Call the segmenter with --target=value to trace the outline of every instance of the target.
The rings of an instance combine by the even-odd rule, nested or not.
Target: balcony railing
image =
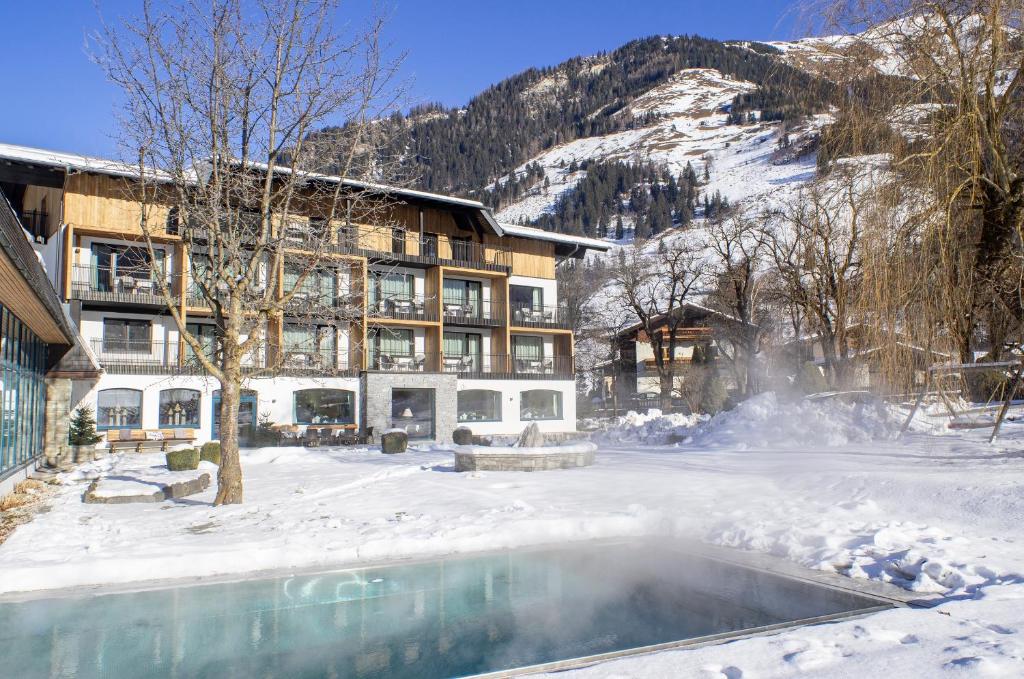
[[[89,265],[73,265],[71,273],[71,298],[94,301],[130,303],[152,305],[161,305],[165,303],[160,291],[160,287],[156,273],[142,269],[120,270]],[[175,286],[173,277],[167,274],[166,283],[173,292]]]
[[[183,342],[168,342],[154,341],[148,342],[94,339],[91,343],[91,347],[100,364],[110,374],[141,374],[202,375],[206,372],[190,345]],[[243,370],[250,371],[265,368],[265,362],[261,353],[246,358],[243,362]]]
[[[367,316],[374,318],[383,318],[405,320],[438,321],[437,297],[427,297],[420,295],[371,295],[367,308]]]
[[[347,356],[339,355],[337,351],[331,348],[301,347],[292,347],[288,348],[281,352],[281,373],[288,375],[334,376],[356,376],[359,371],[359,366],[350,366]]]
[[[479,300],[474,301],[456,298],[447,298],[442,301],[442,309],[445,324],[450,325],[482,326],[497,327],[505,325],[505,307],[501,304],[489,300],[485,301]]]
[[[573,379],[573,358],[566,356],[555,356],[531,358],[518,357],[505,354],[458,355],[444,354],[442,362],[444,372],[456,372],[460,377],[473,378],[538,379]]]
[[[525,305],[512,304],[511,309],[511,325],[521,327],[569,329],[571,327],[566,308],[561,306]]]
[[[388,372],[416,373],[429,372],[440,372],[441,355],[436,353],[397,354],[381,353],[371,351],[369,358],[369,370]]]
[[[360,225],[352,225],[338,228],[327,247],[329,251],[345,254],[359,254],[372,259],[387,260],[430,266],[442,265],[499,271],[509,270],[512,263],[512,250],[506,246],[487,244],[441,235],[420,235],[417,231]],[[306,242],[313,242],[318,250],[323,246],[319,239],[304,240],[300,228],[287,240],[297,249],[302,249]]]

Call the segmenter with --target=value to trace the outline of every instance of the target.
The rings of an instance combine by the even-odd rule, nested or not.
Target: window
[[[100,291],[111,292],[146,292],[151,293],[155,290],[153,271],[165,271],[165,252],[161,250],[153,250],[157,260],[152,264],[147,248],[97,243],[92,245],[91,249],[93,272],[93,288]]]
[[[331,268],[316,268],[308,271],[303,279],[304,268],[296,265],[286,265],[284,270],[283,283],[286,292],[291,292],[296,286],[300,278],[302,278],[298,291],[292,299],[296,303],[306,301],[331,306],[336,306],[338,293],[338,275],[336,270]]]
[[[410,274],[371,272],[371,304],[386,304],[398,300],[412,300],[414,296],[414,276]]]
[[[434,233],[424,233],[421,238],[421,255],[431,257],[438,257],[438,234]]]
[[[445,278],[443,285],[443,301],[448,310],[450,305],[456,307],[456,311],[460,311],[475,316],[479,316],[482,302],[482,284],[478,281],[473,281]]]
[[[459,362],[466,358],[465,363],[457,363],[460,372],[478,371],[481,367],[482,351],[482,334],[473,333],[446,332],[443,336],[443,349],[446,365],[451,361]]]
[[[137,428],[141,426],[142,403],[142,391],[131,389],[109,389],[98,392],[96,413],[97,425],[98,429],[116,429]]]
[[[290,324],[285,324],[283,333],[285,362],[289,367],[335,367],[337,354],[337,340],[335,330],[332,326],[313,326]]]
[[[543,293],[543,288],[530,286],[514,285],[509,285],[509,298],[511,307],[516,310],[536,311],[542,309],[544,304]]]
[[[472,389],[459,391],[457,397],[457,416],[459,422],[493,422],[501,420],[501,393],[497,391]]]
[[[307,389],[294,391],[295,423],[300,424],[349,424],[354,423],[354,395],[352,391],[333,389]]]
[[[513,355],[515,359],[524,360],[542,360],[544,356],[543,338],[539,336],[530,336],[514,335],[512,337]]]
[[[369,339],[373,352],[375,360],[384,355],[391,357],[412,357],[414,352],[414,337],[413,330],[405,329],[377,328],[379,329],[371,329],[371,334]]]
[[[405,254],[406,251],[405,246],[406,242],[405,233],[405,229],[396,227],[392,229],[392,253],[397,254]]]
[[[216,326],[211,324],[187,323],[186,330],[194,337],[198,340],[203,349],[206,356],[212,359],[215,357],[216,343]],[[185,349],[186,359],[199,365],[197,361],[193,361],[195,358],[195,352],[189,344],[185,343]]]
[[[392,389],[391,427],[402,429],[407,432],[410,438],[432,438],[434,433],[434,389]]]
[[[472,259],[471,255],[472,249],[472,241],[468,238],[451,237],[452,258],[455,260],[468,261]]]
[[[521,421],[546,420],[556,420],[562,418],[562,392],[550,390],[530,390],[521,392],[520,417]]]
[[[128,319],[117,319],[109,318],[103,320],[103,350],[109,352],[118,351],[142,353],[151,353],[151,321]]]
[[[159,419],[159,426],[163,428],[184,427],[200,427],[200,404],[201,396],[199,390],[185,389],[180,388],[163,390],[160,392]]]

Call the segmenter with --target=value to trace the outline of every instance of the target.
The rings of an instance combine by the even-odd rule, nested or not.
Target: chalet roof
[[[140,174],[137,166],[111,160],[86,155],[4,143],[0,143],[0,160],[18,162],[31,166],[53,170],[89,172],[122,177],[136,177]]]
[[[553,242],[559,244],[601,251],[608,251],[612,245],[606,241],[597,239],[558,233],[534,227],[509,224],[501,224],[501,229],[508,235],[523,238]]]
[[[677,308],[699,317],[714,316],[723,320],[729,323],[738,324],[742,323],[740,320],[732,316],[698,304],[692,303],[686,303]],[[616,333],[616,338],[626,338],[642,329],[643,324],[638,322]],[[652,319],[656,325],[660,326],[667,317],[667,312],[656,316]]]

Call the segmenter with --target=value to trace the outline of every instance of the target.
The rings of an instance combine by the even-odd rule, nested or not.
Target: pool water
[[[877,607],[877,599],[639,543],[516,552],[276,578],[86,596],[0,602],[0,675],[27,679],[37,677],[209,677],[226,678],[289,677],[429,678],[462,676],[592,655]]]

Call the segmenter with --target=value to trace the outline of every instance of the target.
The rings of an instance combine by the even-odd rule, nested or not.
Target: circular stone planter
[[[583,467],[594,464],[596,445],[589,442],[578,442],[566,445],[529,448],[473,446],[456,446],[455,451],[455,461],[456,471],[537,471]]]

